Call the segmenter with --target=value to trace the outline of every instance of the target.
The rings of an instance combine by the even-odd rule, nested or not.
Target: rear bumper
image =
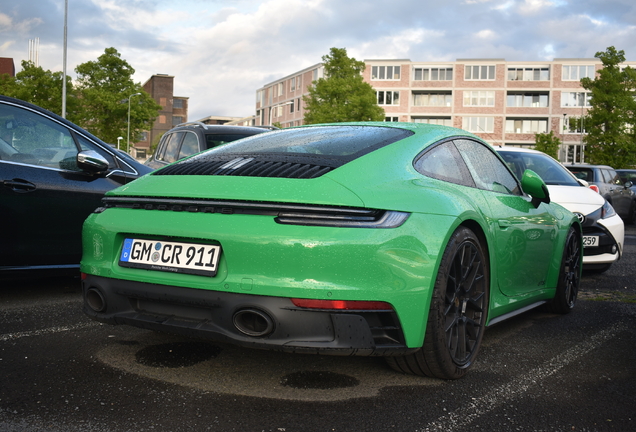
[[[294,352],[341,355],[378,356],[401,355],[416,351],[406,347],[397,315],[394,311],[338,311],[305,309],[297,307],[288,298],[274,297],[168,286],[87,275],[82,282],[84,302],[83,310],[91,319],[110,324],[125,324],[147,329],[230,343],[248,347]]]

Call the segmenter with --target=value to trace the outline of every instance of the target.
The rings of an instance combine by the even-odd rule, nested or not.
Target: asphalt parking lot
[[[5,283],[0,294],[0,431],[306,431],[636,431],[636,264],[636,229],[628,226],[624,258],[603,275],[584,275],[580,299],[573,313],[563,316],[531,311],[487,330],[477,363],[465,379],[451,382],[401,375],[388,368],[382,359],[299,355],[252,350],[159,334],[129,327],[113,327],[92,322],[82,314],[79,281],[68,278]]]

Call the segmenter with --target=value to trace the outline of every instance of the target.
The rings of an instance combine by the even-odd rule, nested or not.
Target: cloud
[[[459,58],[503,58],[522,61],[550,60],[554,57],[589,58],[611,46],[624,50],[628,60],[636,60],[636,3],[632,0],[449,0],[393,0],[390,4],[360,0],[183,0],[85,0],[81,2],[69,2],[68,49],[68,69],[70,75],[78,64],[94,60],[109,47],[114,47],[136,71],[134,80],[143,83],[153,74],[163,73],[175,76],[175,94],[189,98],[191,120],[213,115],[245,116],[254,114],[256,90],[268,83],[318,63],[331,47],[345,48],[355,59],[408,58],[414,61],[450,61]],[[28,39],[40,38],[40,63],[45,69],[62,70],[63,2],[56,0],[21,0],[8,7],[0,6],[0,55],[13,57],[16,65],[28,57]]]

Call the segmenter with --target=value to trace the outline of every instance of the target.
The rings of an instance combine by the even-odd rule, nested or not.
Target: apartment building
[[[590,94],[581,87],[580,78],[594,77],[595,71],[603,67],[599,59],[569,59],[563,58],[543,62],[513,62],[502,59],[460,59],[450,62],[414,62],[407,59],[365,60],[366,68],[362,76],[376,91],[378,104],[384,108],[387,121],[435,123],[461,128],[474,133],[493,145],[532,147],[535,142],[535,134],[553,131],[563,142],[558,159],[565,162],[580,162],[584,160],[583,148],[584,122],[578,121],[588,110]],[[322,76],[322,65],[318,64],[268,84],[257,90],[256,112],[257,116],[256,124],[270,124],[277,121],[284,127],[303,124],[303,109],[302,98],[311,82]],[[636,62],[625,62],[624,66],[636,67]]]

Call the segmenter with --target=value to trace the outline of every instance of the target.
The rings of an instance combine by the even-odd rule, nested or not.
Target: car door
[[[605,182],[609,191],[610,200],[617,213],[623,217],[625,217],[629,214],[632,202],[632,193],[629,188],[625,188],[622,181],[614,169],[603,169],[602,171]]]
[[[481,143],[466,139],[458,139],[455,143],[474,180],[476,187],[486,199],[489,224],[495,241],[490,254],[495,256],[494,277],[498,282],[500,290],[507,295],[513,296],[527,293],[545,287],[546,277],[551,260],[546,258],[554,254],[553,243],[558,230],[557,223],[550,206],[542,203],[535,207],[530,197],[524,194],[518,181],[493,150]]]
[[[67,125],[42,112],[26,107],[2,103],[0,107],[0,135],[5,151],[0,162],[0,212],[3,224],[0,233],[0,267],[78,266],[81,256],[81,231],[84,219],[100,205],[103,193],[126,182],[126,174],[120,170],[112,154],[77,133]],[[95,175],[82,171],[77,164],[77,154],[84,149],[98,152],[109,163],[111,175]]]

